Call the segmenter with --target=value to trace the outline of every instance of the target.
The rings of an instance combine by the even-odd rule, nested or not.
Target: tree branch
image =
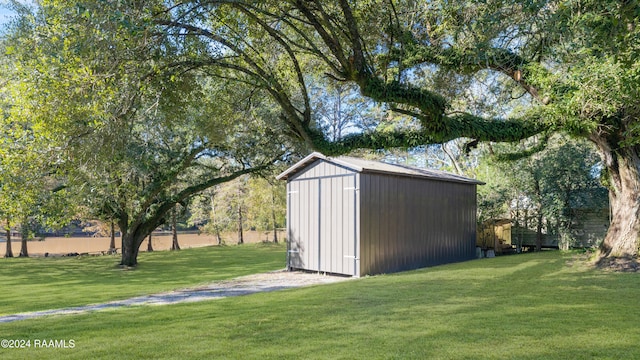
[[[296,55],[285,39],[281,34],[281,33],[275,30],[258,17],[244,7],[237,5],[236,7],[260,25],[275,40],[285,49],[294,68],[299,87],[304,101],[303,122],[304,126],[309,126],[311,119],[311,107],[308,93],[306,88],[306,84],[304,79],[304,75],[302,71]]]
[[[389,57],[400,62],[409,67],[425,63],[434,64],[465,74],[469,74],[488,69],[503,73],[515,81],[536,100],[545,105],[549,103],[549,99],[541,97],[539,90],[530,80],[534,72],[548,72],[538,64],[530,62],[518,55],[508,50],[499,48],[490,48],[481,52],[476,52],[460,50],[453,47],[443,48],[436,48],[431,45],[421,45],[411,38],[405,46],[401,53],[397,51],[392,51]]]

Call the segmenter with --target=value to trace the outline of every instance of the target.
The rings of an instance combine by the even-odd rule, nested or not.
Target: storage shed
[[[476,231],[476,186],[482,182],[449,173],[347,157],[329,158],[315,151],[276,177],[287,181],[287,268],[357,276],[403,271],[440,264],[475,259]]]

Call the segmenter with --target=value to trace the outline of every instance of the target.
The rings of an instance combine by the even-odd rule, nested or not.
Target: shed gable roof
[[[345,156],[333,158],[324,155],[318,152],[314,152],[309,155],[276,177],[279,180],[285,180],[302,171],[315,161],[320,159],[361,173],[379,173],[400,176],[425,178],[435,180],[473,184],[481,185],[485,183],[480,181],[442,171],[418,168],[409,166],[391,164],[375,161]]]

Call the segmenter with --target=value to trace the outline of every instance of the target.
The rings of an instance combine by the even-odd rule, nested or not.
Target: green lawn
[[[83,305],[121,299],[207,283],[213,281],[284,268],[285,264],[285,246],[281,244],[248,244],[240,246],[210,247],[187,249],[175,252],[165,251],[139,254],[139,266],[134,270],[124,270],[117,267],[119,256],[83,257],[71,258],[24,258],[0,259],[0,315]]]
[[[62,316],[0,324],[0,338],[74,340],[74,349],[0,349],[0,358],[82,359],[93,358],[188,359],[230,358],[245,359],[495,359],[640,359],[640,275],[601,272],[588,269],[581,263],[567,264],[574,255],[558,252],[543,253],[484,259],[397,274],[371,277],[335,284],[188,304],[138,307],[71,316]],[[167,262],[168,272],[172,269],[171,262]]]

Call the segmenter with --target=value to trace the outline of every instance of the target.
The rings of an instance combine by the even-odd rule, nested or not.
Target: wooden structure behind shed
[[[491,219],[484,222],[479,226],[476,245],[484,250],[490,249],[495,251],[496,254],[511,252],[512,248],[511,219]]]
[[[579,208],[572,210],[569,238],[563,241],[557,231],[553,233],[549,233],[545,230],[542,234],[542,248],[560,248],[564,249],[575,248],[587,248],[598,247],[600,243],[606,235],[610,222],[609,208]],[[512,230],[513,246],[520,246],[524,249],[535,249],[537,233],[534,229],[514,226]]]
[[[355,276],[395,272],[446,263],[475,259],[476,233],[476,186],[483,182],[443,172],[390,164],[349,157],[330,158],[318,153],[312,153],[281,174],[277,178],[287,181],[287,266],[291,269],[298,269]]]

